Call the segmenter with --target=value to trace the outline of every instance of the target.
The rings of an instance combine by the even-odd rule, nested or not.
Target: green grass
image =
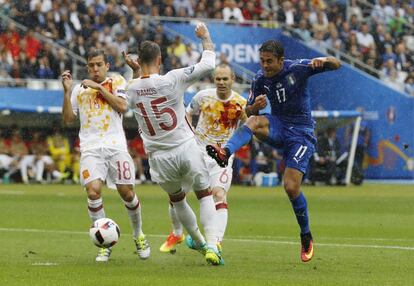
[[[152,249],[151,259],[141,262],[134,253],[127,216],[117,193],[104,190],[104,204],[107,216],[115,220],[120,226],[122,234],[119,244],[115,246],[110,263],[98,264],[93,261],[98,249],[90,242],[87,232],[90,224],[86,209],[86,197],[80,186],[49,185],[45,186],[0,185],[0,285],[198,285],[414,285],[414,190],[413,186],[389,185],[365,185],[361,187],[340,188],[326,187],[304,187],[310,209],[311,228],[315,239],[315,257],[309,264],[300,263],[298,228],[289,202],[282,189],[232,187],[229,196],[229,222],[224,245],[225,267],[207,267],[202,256],[181,245],[175,255],[159,253],[158,249],[169,231],[167,195],[156,186],[140,186],[136,188],[143,206],[144,230],[148,235]],[[193,195],[189,195],[193,208],[199,209]]]

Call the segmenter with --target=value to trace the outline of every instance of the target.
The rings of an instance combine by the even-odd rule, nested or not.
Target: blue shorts
[[[298,170],[305,174],[308,167],[309,160],[315,151],[315,147],[316,139],[313,128],[284,124],[276,117],[269,114],[264,114],[269,121],[269,135],[266,141],[266,143],[276,148],[283,148],[283,157],[285,161],[286,167],[293,168]]]

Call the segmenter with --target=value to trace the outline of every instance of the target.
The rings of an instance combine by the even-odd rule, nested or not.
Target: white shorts
[[[4,169],[9,170],[11,164],[14,160],[14,158],[8,155],[4,154],[0,154],[0,169]]]
[[[135,169],[133,161],[129,153],[127,152],[114,149],[102,148],[98,148],[96,149],[88,150],[81,153],[80,162],[80,172],[81,184],[85,185],[94,180],[99,179],[106,182],[107,186],[112,189],[116,189],[116,184],[125,185],[135,185]]]
[[[233,160],[233,156],[229,158],[229,163],[227,167],[223,168],[218,165],[216,161],[212,158],[205,152],[204,153],[204,159],[206,163],[208,171],[209,171],[210,183],[211,188],[219,187],[223,189],[224,189],[227,193],[230,188],[232,180],[233,170],[232,166]]]
[[[193,138],[180,146],[165,152],[159,152],[149,155],[149,160],[151,179],[162,187],[169,194],[174,193],[182,189],[184,184],[191,182],[192,187],[196,191],[207,189],[210,185],[209,174],[204,160],[204,156],[194,138]]]

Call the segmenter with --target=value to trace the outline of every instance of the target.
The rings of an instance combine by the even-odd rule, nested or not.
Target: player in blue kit
[[[314,128],[315,124],[311,116],[310,95],[306,89],[308,77],[323,72],[338,69],[341,65],[339,61],[333,57],[321,57],[312,59],[284,60],[284,49],[281,43],[270,39],[263,44],[259,50],[261,67],[252,83],[251,92],[246,108],[246,112],[249,117],[243,126],[238,129],[224,147],[209,145],[206,148],[209,155],[216,160],[219,165],[223,167],[228,164],[228,158],[239,149],[250,141],[253,135],[262,141],[267,143],[276,148],[283,148],[283,155],[286,165],[283,179],[285,190],[290,200],[301,230],[301,261],[306,262],[311,260],[314,254],[312,236],[309,226],[308,210],[306,198],[300,189],[302,180],[307,168],[309,160],[314,152],[314,145],[316,141],[314,134]],[[271,106],[271,114],[259,115],[259,111],[267,106],[266,97],[269,101]]]

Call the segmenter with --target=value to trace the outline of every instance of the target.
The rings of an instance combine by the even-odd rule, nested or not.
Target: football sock
[[[193,211],[187,202],[186,197],[182,200],[177,202],[172,202],[173,206],[174,209],[177,216],[184,227],[196,243],[199,245],[205,244],[205,240],[201,233],[197,224],[197,220],[195,215]]]
[[[169,208],[169,214],[172,224],[172,231],[175,237],[176,236],[181,236],[183,233],[183,227],[179,219],[171,202],[170,201]]]
[[[41,182],[43,178],[44,168],[45,164],[44,163],[42,160],[38,160],[36,163],[36,181],[40,182],[40,180]]]
[[[306,198],[305,197],[303,193],[301,192],[299,196],[295,199],[291,200],[292,206],[296,216],[297,220],[298,223],[301,229],[301,233],[304,234],[310,232],[309,225],[308,211]]]
[[[227,224],[228,216],[228,211],[227,204],[222,202],[220,203],[216,203],[217,218],[218,234],[218,240],[220,243],[223,239],[225,232]]]
[[[249,143],[252,138],[253,134],[252,130],[250,128],[245,125],[243,125],[235,131],[235,132],[223,148],[227,148],[229,152],[228,156],[229,156],[234,153],[238,150],[243,146]]]
[[[134,198],[129,202],[124,201],[125,206],[127,210],[131,225],[133,232],[133,238],[135,239],[139,236],[143,234],[142,230],[142,226],[141,209],[140,203],[136,194],[134,194]]]
[[[199,199],[200,205],[200,221],[203,226],[207,243],[209,247],[217,251],[218,232],[217,225],[217,213],[215,207],[215,203],[212,195],[208,195]]]
[[[90,217],[93,223],[94,222],[101,218],[105,218],[105,213],[104,211],[102,198],[96,199],[97,200],[92,200],[88,198],[87,200],[88,202],[88,212]]]

